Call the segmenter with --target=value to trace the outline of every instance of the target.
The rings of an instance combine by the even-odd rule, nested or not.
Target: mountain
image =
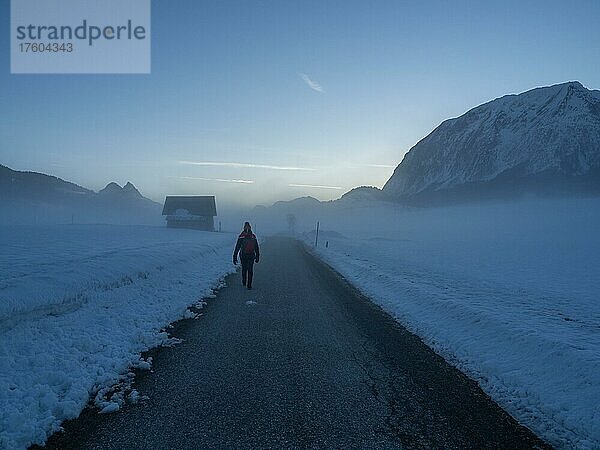
[[[142,195],[137,189],[131,182],[127,182],[125,186],[121,187],[116,182],[111,182],[103,189],[98,192],[98,196],[119,199],[145,199]]]
[[[24,171],[15,171],[5,166],[0,165],[0,199],[17,198],[26,198],[31,200],[50,201],[60,199],[76,199],[82,196],[86,196],[93,195],[93,191],[84,188],[73,183],[68,182],[56,177],[40,173]]]
[[[319,208],[322,206],[322,202],[315,198],[310,196],[302,197],[287,201],[277,201],[270,207],[274,210],[285,212],[293,212],[304,209]]]
[[[137,188],[130,182],[127,182],[123,188],[122,189],[123,194],[131,198],[144,198]]]
[[[123,188],[113,182],[97,193],[78,185],[53,176],[35,172],[17,171],[0,164],[0,210],[2,214],[2,223],[62,223],[66,222],[91,223],[156,223],[161,220],[161,205],[144,197],[130,181]]]
[[[139,191],[131,182],[127,182],[123,187],[114,182],[110,182],[104,189],[100,190],[97,194],[99,201],[105,204],[111,204],[115,206],[147,206],[162,206],[157,203],[144,197]]]
[[[120,186],[115,182],[110,182],[110,183],[106,185],[106,187],[99,191],[97,192],[101,196],[120,196],[123,188]]]
[[[432,132],[413,147],[405,156],[383,188],[384,193],[399,199],[417,199],[480,198],[492,196],[512,196],[520,192],[569,193],[574,192],[600,194],[600,91],[587,89],[577,81],[561,84],[534,89],[518,95],[507,95],[472,109],[460,117],[444,121]]]
[[[344,194],[338,199],[332,202],[338,204],[347,203],[351,204],[363,202],[383,201],[387,200],[387,196],[379,188],[371,186],[360,186],[349,191]]]

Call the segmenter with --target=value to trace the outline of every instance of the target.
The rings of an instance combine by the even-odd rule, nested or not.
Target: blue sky
[[[132,181],[145,194],[159,201],[166,194],[217,194],[221,201],[252,204],[309,195],[322,199],[336,198],[351,188],[362,184],[382,186],[408,149],[446,118],[458,116],[474,106],[503,95],[575,79],[589,88],[600,89],[600,34],[597,30],[600,2],[594,1],[372,1],[229,1],[152,1],[152,75],[11,75],[8,39],[0,40],[0,162],[15,169],[48,172],[97,190],[110,181]],[[7,38],[9,25],[9,1],[0,0],[0,27]]]

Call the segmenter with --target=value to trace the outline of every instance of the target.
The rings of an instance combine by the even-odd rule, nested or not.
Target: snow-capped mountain
[[[518,95],[507,95],[472,109],[460,117],[446,120],[408,152],[384,187],[384,192],[397,197],[425,197],[430,194],[438,195],[447,191],[489,190],[489,185],[502,186],[503,190],[551,184],[558,180],[560,189],[575,184],[584,189],[598,191],[600,168],[600,91],[587,89],[578,82],[566,83],[534,89]]]

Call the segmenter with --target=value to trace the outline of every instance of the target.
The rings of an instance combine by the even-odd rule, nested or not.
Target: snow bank
[[[320,216],[322,231],[316,253],[449,361],[478,381],[484,390],[518,420],[555,446],[561,448],[600,448],[600,261],[600,200],[595,200],[528,202],[505,205],[420,210],[387,205],[342,210],[333,208]],[[303,236],[308,246],[314,247],[314,231]]]
[[[106,393],[111,385],[126,378],[129,367],[149,367],[149,361],[140,360],[140,352],[169,341],[166,333],[159,331],[167,324],[186,316],[187,307],[208,295],[223,276],[234,269],[230,262],[235,235],[159,227],[82,225],[72,226],[0,228],[0,448],[24,448],[33,443],[41,443],[60,426],[61,420],[77,417],[93,393]],[[100,394],[96,403],[107,412],[118,408],[121,393],[106,402]]]

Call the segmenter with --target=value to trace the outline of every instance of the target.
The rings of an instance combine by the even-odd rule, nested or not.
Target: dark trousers
[[[242,271],[242,283],[250,287],[252,286],[253,274],[254,257],[250,258],[246,258],[242,257],[241,259]]]

